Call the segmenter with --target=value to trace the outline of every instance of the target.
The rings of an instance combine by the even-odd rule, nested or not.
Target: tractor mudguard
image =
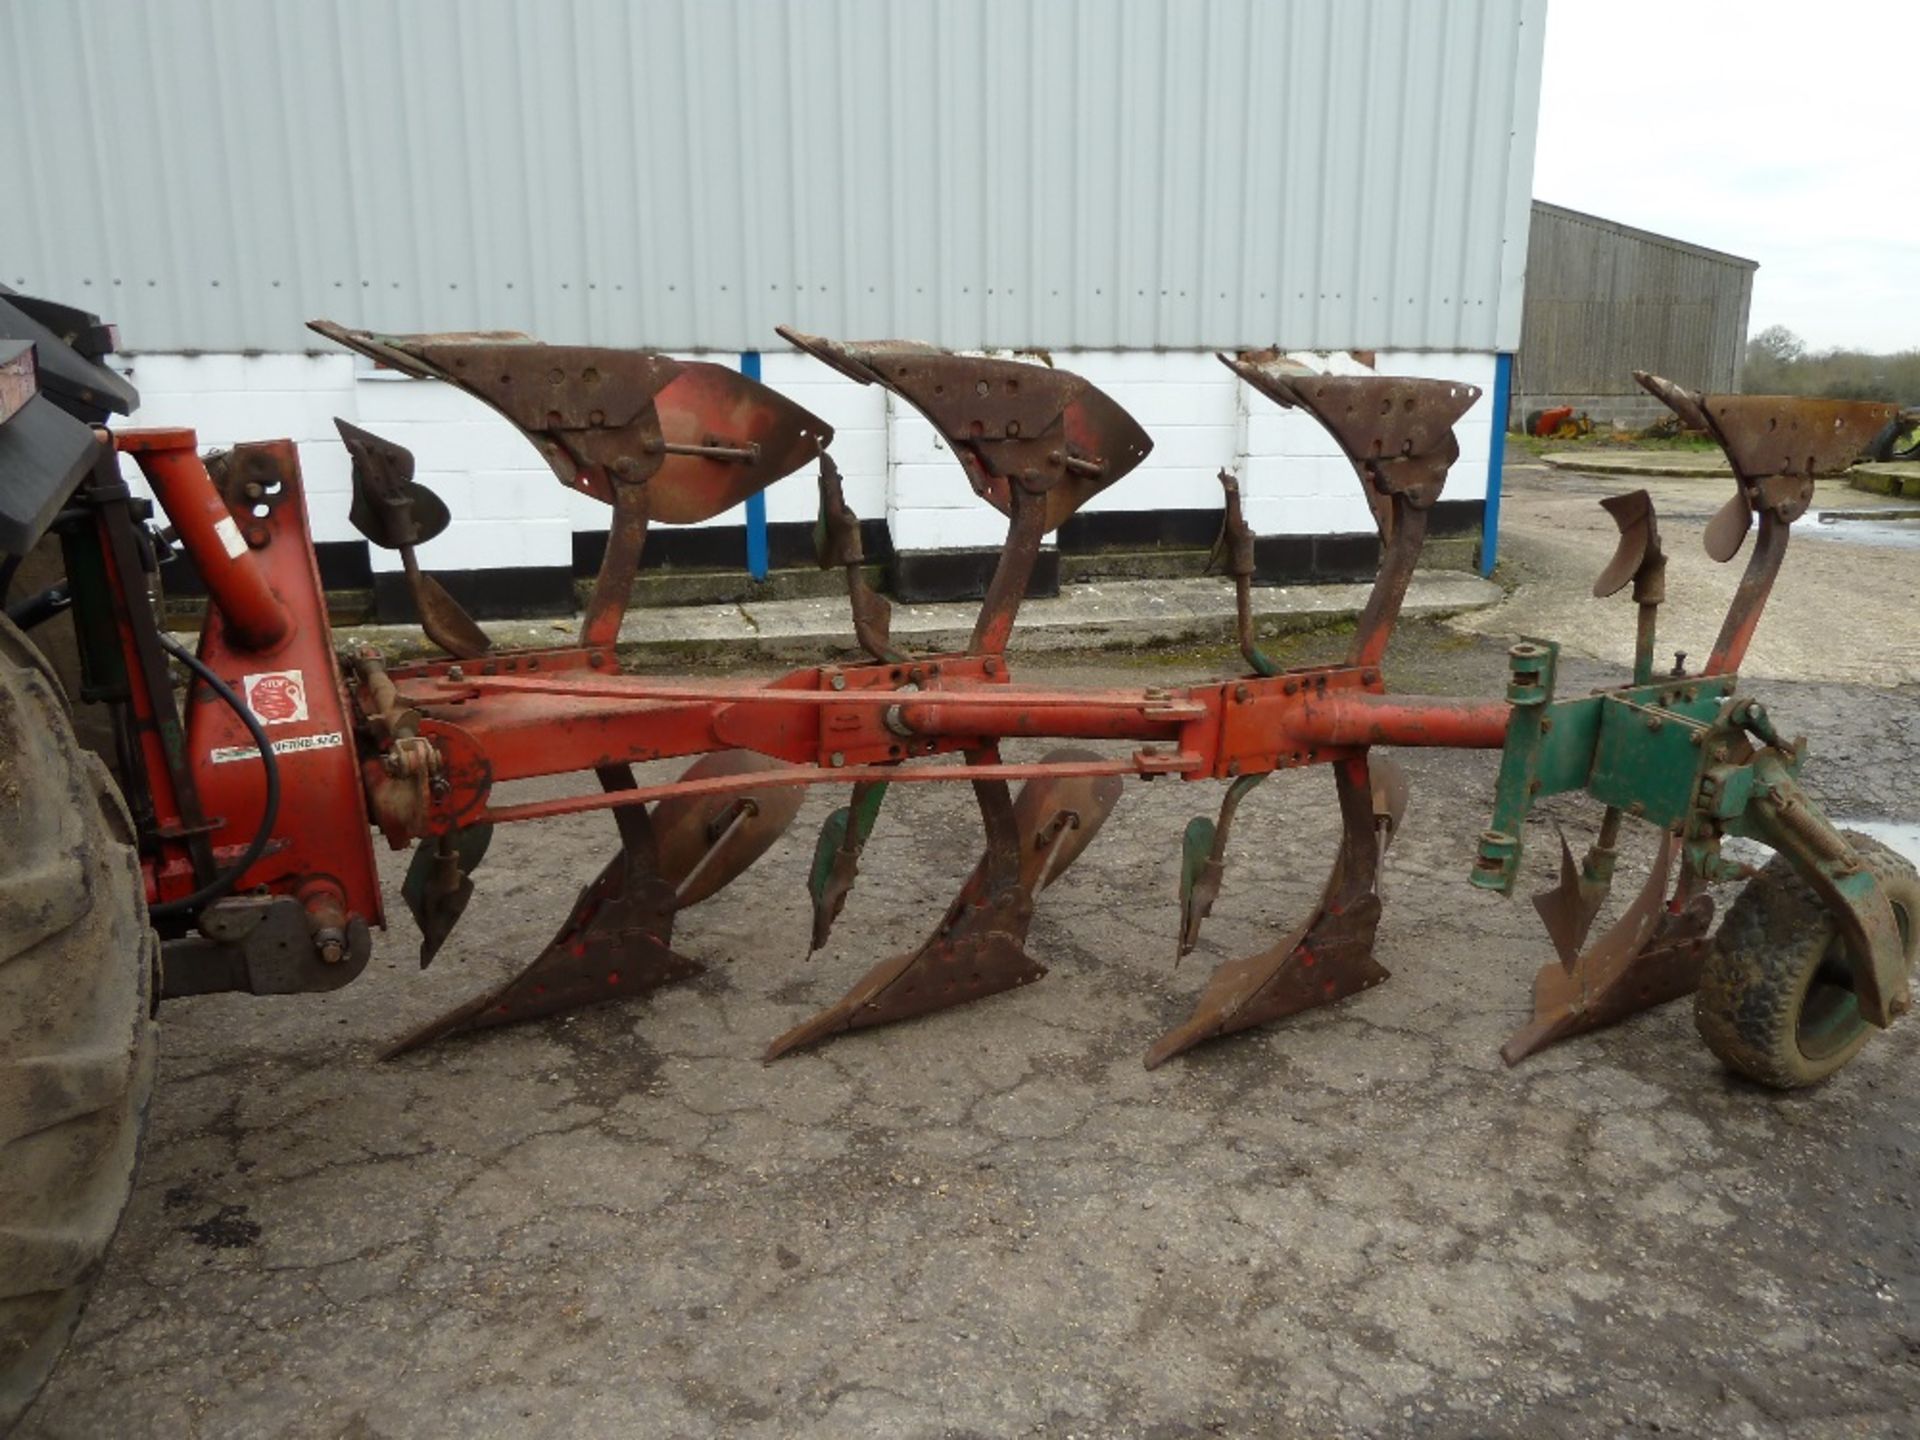
[[[112,414],[129,415],[139,401],[134,386],[99,362],[114,346],[114,330],[86,312],[25,296],[0,284],[0,553],[23,556],[35,546],[102,452],[92,427]]]

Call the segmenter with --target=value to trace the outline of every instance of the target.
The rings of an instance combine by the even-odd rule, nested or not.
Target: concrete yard
[[[1696,1038],[1685,1001],[1505,1070],[1497,1055],[1550,948],[1529,904],[1481,895],[1465,879],[1491,799],[1494,755],[1411,752],[1411,815],[1386,865],[1380,956],[1395,978],[1347,1003],[1212,1045],[1149,1075],[1139,1057],[1187,1009],[1213,964],[1271,943],[1311,905],[1333,851],[1332,787],[1324,771],[1276,777],[1243,807],[1226,886],[1197,955],[1173,968],[1180,827],[1218,803],[1217,784],[1134,783],[1086,857],[1041,899],[1030,947],[1054,972],[1032,988],[760,1066],[763,1043],[933,926],[978,848],[967,791],[923,786],[892,796],[830,947],[806,962],[805,869],[817,826],[841,795],[815,792],[787,837],[738,885],[683,918],[676,941],[708,974],[651,998],[375,1062],[380,1042],[504,976],[534,954],[615,843],[605,816],[502,831],[459,932],[423,976],[401,905],[367,975],[338,995],[272,1001],[220,996],[169,1005],[145,1171],[100,1291],[24,1435],[44,1437],[863,1436],[1880,1436],[1920,1431],[1920,1021],[1903,1022],[1824,1088],[1784,1097],[1728,1080]],[[1839,817],[1920,819],[1920,556],[1868,540],[1797,539],[1750,667],[1779,723],[1810,738],[1809,783]],[[1518,587],[1505,605],[1455,624],[1403,626],[1388,673],[1398,691],[1498,694],[1515,631],[1566,640],[1568,685],[1602,684],[1631,649],[1632,605],[1586,597],[1612,536],[1593,498],[1622,484],[1524,469],[1511,473],[1503,551]],[[1653,481],[1671,560],[1669,643],[1703,659],[1738,566],[1714,567],[1697,548],[1700,524],[1731,488],[1719,481]],[[1228,654],[1192,652],[1015,663],[1021,679],[1088,686],[1166,684],[1226,671]],[[1530,831],[1527,890],[1553,879],[1552,825]],[[1289,639],[1290,663],[1336,656],[1339,636]],[[1598,818],[1591,806],[1551,807],[1577,845]],[[1652,847],[1636,832],[1623,891]]]

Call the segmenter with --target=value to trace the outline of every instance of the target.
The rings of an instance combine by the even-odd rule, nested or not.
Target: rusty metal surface
[[[1666,895],[1678,842],[1674,832],[1667,832],[1639,894],[1611,927],[1569,964],[1558,960],[1542,965],[1534,984],[1534,1017],[1502,1046],[1502,1057],[1509,1066],[1558,1041],[1618,1022],[1640,1012],[1692,993],[1697,988],[1714,911],[1712,899],[1699,891],[1684,873],[1670,902]]]
[[[583,646],[610,647],[616,644],[638,570],[651,512],[652,488],[642,482],[621,480],[613,485],[613,514],[595,583],[584,608],[580,639]]]
[[[1643,489],[1603,498],[1600,502],[1620,532],[1619,546],[1591,587],[1595,598],[1609,597],[1630,585],[1637,610],[1634,678],[1637,685],[1651,680],[1658,608],[1664,602],[1666,559],[1661,545],[1656,515],[1650,495]],[[1615,805],[1604,810],[1598,836],[1577,865],[1563,834],[1560,838],[1561,864],[1558,884],[1532,898],[1562,965],[1572,968],[1611,889],[1623,812]]]
[[[488,652],[492,643],[478,625],[439,583],[420,569],[415,548],[443,532],[451,520],[446,506],[434,493],[413,479],[415,459],[408,449],[336,417],[335,424],[352,462],[351,522],[370,542],[400,553],[411,595],[427,638],[456,658],[471,659]]]
[[[1036,777],[1010,799],[1003,779],[974,782],[987,833],[987,849],[933,934],[918,950],[898,955],[874,967],[837,1002],[773,1040],[762,1057],[768,1061],[840,1033],[920,1016],[1030,983],[1046,975],[1046,968],[1023,948],[1037,894],[1065,871],[1092,841],[1121,795],[1122,785],[1116,776]],[[1090,752],[1064,748],[1049,754],[1043,764],[1095,760]]]
[[[766,786],[724,795],[672,795],[655,804],[652,817],[658,845],[660,874],[675,888],[677,908],[686,909],[718,892],[753,865],[791,825],[801,806],[805,790],[790,786]],[[683,773],[683,780],[768,773],[781,767],[779,762],[750,751],[732,750],[705,755]]]
[[[860,384],[878,384],[913,405],[946,439],[976,493],[1010,518],[1008,535],[985,596],[967,653],[976,655],[1003,654],[1044,538],[1089,499],[1136,467],[1152,449],[1152,441],[1128,413],[1081,376],[1043,364],[959,354],[911,341],[841,342],[779,326],[781,337]],[[877,656],[886,649],[884,635],[867,634],[862,641]],[[862,625],[862,594],[853,592],[856,626]]]
[[[868,585],[863,570],[865,558],[858,517],[845,500],[840,474],[829,453],[820,454],[818,474],[819,512],[815,536],[816,557],[821,568],[843,568],[857,642],[877,661],[892,662],[906,657],[890,643],[891,603]]]
[[[1195,847],[1205,845],[1204,854],[1196,856],[1197,866],[1190,875],[1183,873],[1181,928],[1176,951],[1176,961],[1190,953],[1197,945],[1201,927],[1218,896],[1224,880],[1225,856],[1234,818],[1244,797],[1267,778],[1263,773],[1241,777],[1230,784],[1222,799],[1217,818],[1210,822],[1202,816],[1189,823],[1186,844]]]
[[[912,341],[841,342],[783,327],[777,327],[783,338],[852,379],[891,390],[919,410],[950,444],[976,492],[1003,513],[1012,514],[1011,484],[1043,497],[1042,533],[1053,530],[1092,497],[1135,468],[1152,449],[1152,440],[1128,413],[1082,376],[1046,365],[999,358],[963,355]]]
[[[1563,833],[1560,838],[1561,865],[1556,886],[1533,895],[1533,904],[1563,965],[1572,966],[1610,892],[1621,812],[1610,807],[1603,818],[1600,834],[1582,862],[1576,862]]]
[[[1690,426],[1708,431],[1723,451],[1737,479],[1737,493],[1710,521],[1703,540],[1710,557],[1723,563],[1733,558],[1743,546],[1754,514],[1768,515],[1787,525],[1798,519],[1810,505],[1815,478],[1844,473],[1899,411],[1891,404],[1797,396],[1715,395],[1695,392],[1643,371],[1634,371],[1634,379]]]
[[[1844,472],[1899,412],[1895,405],[1797,396],[1703,395],[1641,370],[1633,372],[1637,382],[1686,421],[1706,429],[1720,446],[1736,476],[1737,492],[1711,519],[1702,538],[1709,557],[1724,564],[1740,553],[1758,515],[1759,539],[1731,602],[1705,673],[1736,673],[1754,633],[1787,549],[1792,525],[1810,507],[1816,478]]]
[[[492,827],[481,825],[419,841],[402,886],[402,896],[421,934],[420,967],[426,969],[463,915],[475,889],[470,875],[484,857],[492,838]]]
[[[658,876],[639,873],[626,854],[616,855],[584,890],[556,936],[528,968],[514,978],[399,1038],[384,1051],[384,1059],[451,1035],[518,1022],[602,1002],[641,995],[670,982],[697,975],[704,968],[670,947],[672,916],[677,907],[672,886]]]
[[[807,957],[823,948],[858,876],[860,859],[888,787],[885,782],[866,781],[853,785],[848,805],[831,814],[816,845],[815,875],[809,877],[814,909]]]
[[[1427,508],[1437,499],[1447,470],[1459,454],[1453,427],[1482,395],[1479,387],[1443,380],[1404,377],[1300,375],[1275,360],[1223,355],[1218,357],[1232,372],[1279,405],[1306,410],[1335,438],[1371,495],[1406,494],[1416,507]]]
[[[1404,817],[1409,788],[1403,771],[1390,757],[1378,756],[1337,764],[1334,776],[1343,825],[1341,844],[1315,913],[1302,925],[1264,952],[1222,964],[1214,971],[1189,1018],[1163,1035],[1150,1049],[1144,1062],[1150,1070],[1204,1041],[1338,1000],[1384,981],[1389,973],[1372,955],[1381,908],[1378,890],[1380,859]]]
[[[1032,574],[1044,537],[1046,512],[1038,499],[1017,486],[1010,494],[1011,516],[1008,535],[987,588],[966,652],[972,656],[1004,654],[1020,605],[1030,586]]]
[[[1374,586],[1358,622],[1349,653],[1349,664],[1377,664],[1384,653],[1424,543],[1428,513],[1441,494],[1450,467],[1460,454],[1452,427],[1482,395],[1478,387],[1440,380],[1395,377],[1301,375],[1275,358],[1217,356],[1240,378],[1282,407],[1303,409],[1328,431],[1355,469],[1386,546]]]
[[[1257,644],[1252,604],[1252,583],[1256,570],[1256,538],[1245,518],[1238,478],[1223,467],[1217,477],[1223,489],[1222,529],[1209,560],[1209,568],[1221,563],[1234,580],[1236,605],[1236,638],[1241,654],[1255,674],[1265,676],[1277,675],[1280,667],[1263,652]]]
[[[670,948],[674,913],[680,907],[673,882],[661,874],[660,849],[649,814],[637,805],[615,810],[622,847],[580,895],[554,938],[521,973],[394,1041],[382,1054],[385,1059],[450,1035],[523,1021],[602,1002],[633,997],[701,972],[705,968]],[[628,766],[601,767],[599,781],[609,792],[634,788],[634,779]]]
[[[1664,556],[1659,537],[1657,519],[1650,495],[1643,489],[1603,498],[1600,503],[1614,522],[1620,536],[1617,549],[1591,587],[1595,598],[1607,598],[1634,581],[1636,603],[1657,604],[1664,599]]]
[[[616,480],[650,482],[652,519],[675,524],[700,523],[731,508],[812,459],[832,439],[832,427],[776,391],[717,363],[680,361],[646,350],[549,345],[512,333],[378,335],[315,320],[310,329],[411,376],[443,380],[484,401],[524,432],[563,483],[612,505]]]
[[[1768,510],[1760,515],[1759,539],[1733,596],[1703,673],[1709,675],[1736,673],[1758,625],[1787,550],[1791,535],[1790,522]]]

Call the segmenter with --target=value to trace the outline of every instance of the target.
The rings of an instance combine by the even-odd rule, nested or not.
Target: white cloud
[[[1913,0],[1743,0],[1549,0],[1544,81],[1534,186],[1536,197],[1757,260],[1750,330],[1785,323],[1816,348],[1839,345],[1881,350],[1920,348],[1920,83],[1920,4]]]

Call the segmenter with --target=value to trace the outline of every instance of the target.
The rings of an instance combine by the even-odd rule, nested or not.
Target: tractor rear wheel
[[[1860,1011],[1851,981],[1852,961],[1831,913],[1785,856],[1776,856],[1752,878],[1729,908],[1706,961],[1696,996],[1695,1023],[1706,1044],[1729,1069],[1773,1088],[1788,1089],[1814,1084],[1831,1076],[1853,1059],[1874,1032]],[[1892,905],[1909,967],[1920,944],[1920,882],[1912,865],[1886,846],[1856,831],[1842,832],[1880,882]]]
[[[153,1014],[158,946],[147,920],[132,826],[120,794],[101,761],[76,743],[63,692],[52,669],[17,628],[0,616],[0,863],[0,1435],[10,1430],[43,1384],[70,1336],[129,1197],[153,1083],[157,1034]]]

